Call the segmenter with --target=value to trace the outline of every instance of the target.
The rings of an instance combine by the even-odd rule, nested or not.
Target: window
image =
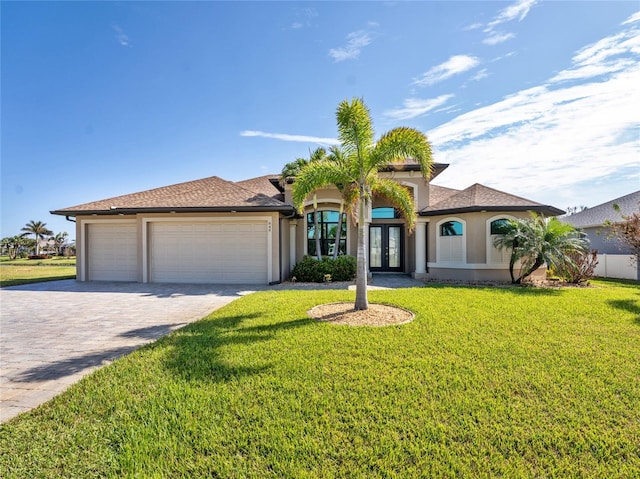
[[[447,221],[440,226],[440,236],[446,237],[451,236],[463,236],[463,226],[461,222],[455,221]]]
[[[508,231],[509,227],[509,220],[504,218],[503,218],[492,221],[490,224],[490,235],[500,235],[504,234]]]
[[[445,263],[466,263],[466,241],[465,234],[466,224],[461,220],[457,220],[451,219],[438,223],[438,234],[436,247],[437,249],[437,261]]]
[[[494,217],[487,221],[488,225],[487,230],[488,235],[487,242],[487,263],[497,265],[504,265],[509,263],[511,251],[507,249],[499,249],[494,246],[494,242],[497,237],[506,233],[510,226],[510,218],[506,217]]]
[[[398,212],[395,208],[391,207],[380,207],[372,209],[372,219],[396,219],[401,217]]]
[[[339,215],[338,211],[325,210],[317,212],[318,225],[321,251],[321,255],[333,255],[336,242],[336,235],[338,227]],[[313,212],[307,214],[307,253],[312,256],[316,255],[315,229]],[[339,254],[346,254],[347,225],[346,214],[343,212],[342,230],[339,239]]]

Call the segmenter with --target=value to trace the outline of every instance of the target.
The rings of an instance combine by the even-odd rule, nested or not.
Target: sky
[[[343,99],[362,98],[370,109],[376,136],[401,125],[424,131],[433,146],[433,161],[450,165],[433,183],[459,189],[478,183],[563,209],[574,206],[594,206],[640,189],[640,1],[556,1],[518,0],[514,1],[381,2],[1,2],[1,237],[14,236],[30,220],[43,221],[55,232],[67,231],[75,238],[75,225],[48,211],[214,175],[233,182],[280,171],[285,163],[308,155],[311,150],[336,143],[335,109]]]

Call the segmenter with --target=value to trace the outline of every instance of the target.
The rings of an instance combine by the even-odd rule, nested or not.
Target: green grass
[[[306,309],[324,302],[353,299],[352,292],[320,291],[265,292],[246,296],[213,314],[90,375],[56,399],[0,427],[0,474],[4,477],[156,477],[295,478],[328,477],[396,478],[417,477],[534,477],[627,478],[640,476],[640,290],[633,284],[598,282],[599,287],[569,289],[433,287],[370,292],[370,301],[400,305],[417,313],[413,323],[383,328],[336,326],[307,319]]]
[[[4,265],[27,266],[32,266],[36,265],[40,266],[47,265],[51,265],[62,266],[60,265],[72,266],[76,266],[76,256],[69,257],[59,256],[55,256],[45,259],[41,259],[33,260],[26,258],[11,259],[7,256],[0,256],[0,264]]]
[[[30,263],[20,264],[16,264],[0,263],[0,287],[14,286],[24,284],[65,279],[71,279],[76,277],[76,266],[45,264],[39,265],[37,261],[50,261],[48,260],[35,260]]]

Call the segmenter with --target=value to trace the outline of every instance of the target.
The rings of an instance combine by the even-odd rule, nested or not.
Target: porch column
[[[426,229],[427,221],[419,217],[416,222],[415,233],[415,268],[414,277],[426,274]]]
[[[290,260],[289,268],[289,272],[292,270],[296,263],[296,234],[297,220],[293,219],[295,220],[290,220],[289,227],[289,251],[290,255],[289,262]]]

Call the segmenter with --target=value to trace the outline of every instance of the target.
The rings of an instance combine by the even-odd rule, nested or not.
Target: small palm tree
[[[50,238],[54,243],[55,250],[57,255],[60,255],[62,247],[65,243],[68,237],[69,236],[67,232],[59,232]]]
[[[579,231],[569,224],[563,223],[556,218],[545,219],[543,215],[532,213],[530,218],[526,219],[510,220],[506,231],[494,240],[494,245],[499,249],[511,249],[509,268],[512,283],[519,284],[544,264],[549,268],[554,267],[560,271],[567,262],[572,262],[570,255],[576,253],[584,254],[588,251],[589,241],[580,237]],[[521,261],[520,275],[516,278],[514,272],[515,264]]]
[[[347,205],[352,204],[357,205],[358,242],[355,310],[368,310],[367,283],[367,257],[365,249],[365,215],[374,194],[385,197],[395,206],[406,219],[408,232],[413,230],[416,215],[414,202],[408,190],[392,180],[380,178],[378,172],[383,168],[397,162],[405,161],[410,158],[417,161],[425,178],[429,177],[432,166],[431,147],[425,135],[414,129],[402,127],[386,132],[376,143],[369,110],[361,99],[341,101],[336,113],[339,137],[342,146],[334,153],[340,157],[332,161],[311,162],[305,166],[297,177],[293,187],[293,204],[299,212],[303,213],[305,199],[316,190],[325,186],[334,185],[340,189],[344,198],[348,198]]]
[[[35,238],[35,254],[38,255],[39,253],[39,249],[38,240],[42,239],[46,236],[49,236],[53,234],[50,230],[46,228],[46,223],[39,221],[32,220],[24,226],[21,230],[25,232],[24,235],[34,234]]]

